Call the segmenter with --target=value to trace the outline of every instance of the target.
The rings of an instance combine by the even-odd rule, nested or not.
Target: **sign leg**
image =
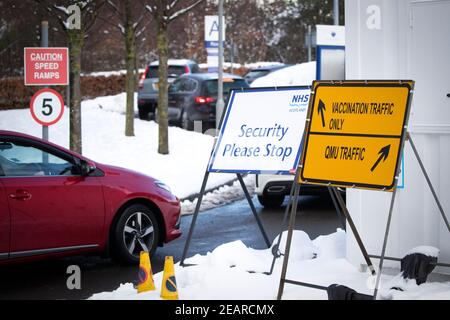
[[[397,188],[394,188],[393,194],[392,194],[390,206],[389,213],[387,221],[385,234],[383,244],[381,255],[380,257],[379,268],[376,281],[373,297],[374,300],[376,300],[380,283],[382,271],[384,260],[386,250],[390,228],[394,204],[397,190]]]
[[[349,213],[344,201],[342,197],[338,191],[335,187],[330,187],[333,192],[334,192],[335,198],[336,198],[349,225],[361,251],[372,275],[376,274],[375,270],[372,263],[367,251],[364,245],[357,229]]]
[[[205,192],[207,181],[208,181],[209,173],[210,172],[206,171],[204,177],[201,188],[200,192],[195,209],[191,223],[187,239],[185,245],[180,263],[181,266],[185,266],[184,261],[187,255],[187,254],[190,244],[192,237],[193,232],[199,212],[203,196]]]
[[[297,212],[300,185],[296,182],[295,184],[294,199],[291,210],[290,220],[289,222],[287,240],[284,255],[282,270],[280,280],[279,288],[277,296],[277,300],[281,300],[284,289],[285,280],[286,280],[287,269],[289,258],[290,249],[292,240],[294,225],[295,227],[295,220]],[[281,238],[281,233],[280,236]]]
[[[345,218],[342,212],[342,210],[338,203],[332,190],[331,191],[331,187],[327,187],[328,190],[333,203],[340,222],[342,227],[343,227],[343,230],[346,230],[346,227]]]
[[[269,272],[265,272],[265,274],[270,275],[274,272],[273,271],[275,264],[276,259],[281,256],[279,249],[285,224],[286,224],[288,215],[293,202],[293,197],[296,184],[298,184],[298,179],[299,171],[297,168],[291,188],[289,196],[289,201],[287,206],[286,207],[285,211],[281,225],[277,243],[273,248],[272,250],[273,258],[271,265],[270,271]]]
[[[277,258],[281,256],[281,254],[279,250],[279,247],[281,242],[283,230],[286,223],[290,208],[291,208],[293,200],[293,194],[295,187],[296,182],[297,180],[295,179],[291,188],[288,205],[286,207],[285,211],[281,225],[279,234],[278,239],[276,244],[272,249],[273,258],[269,272],[265,272],[266,275],[272,275],[275,264]]]
[[[269,249],[271,244],[270,242],[264,228],[260,219],[256,211],[255,207],[248,191],[241,175],[238,172],[237,176],[249,205],[256,220],[259,228],[262,234],[266,244]]]
[[[436,193],[430,179],[422,162],[418,152],[412,139],[409,133],[407,135],[408,142],[409,141],[413,151],[423,173],[429,187],[435,200],[443,219],[449,232],[450,232],[450,225],[442,206]]]

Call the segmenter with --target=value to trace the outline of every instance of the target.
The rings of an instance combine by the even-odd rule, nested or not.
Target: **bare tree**
[[[66,36],[69,49],[70,71],[69,81],[70,85],[70,144],[70,149],[78,153],[82,153],[81,107],[81,84],[80,80],[81,66],[81,55],[85,38],[92,27],[104,2],[103,0],[86,0],[82,1],[72,0],[60,1],[57,5],[54,1],[40,0],[34,0],[42,6],[51,17],[56,19],[59,23]],[[71,11],[67,8],[74,5],[78,7],[80,15],[79,19],[80,25],[71,27],[68,21],[78,10]]]
[[[119,22],[115,24],[124,39],[125,47],[126,78],[125,82],[126,92],[126,110],[125,133],[126,136],[134,136],[134,93],[136,86],[137,75],[135,65],[136,67],[136,55],[137,53],[136,38],[142,34],[148,25],[144,19],[146,12],[144,5],[145,4],[133,2],[130,0],[108,0],[107,3],[112,9],[112,11]]]
[[[168,28],[170,23],[187,13],[205,0],[154,0],[151,4],[146,6],[147,10],[152,14],[156,22],[157,28],[157,47],[159,58],[159,85],[158,108],[159,137],[158,144],[158,152],[161,154],[169,154],[168,135],[168,84],[167,80],[168,58]]]

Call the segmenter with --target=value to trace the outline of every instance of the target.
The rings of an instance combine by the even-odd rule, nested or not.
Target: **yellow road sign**
[[[405,116],[410,89],[408,85],[404,85],[392,87],[352,86],[345,87],[339,86],[319,85],[315,93],[314,107],[315,113],[311,116],[317,120],[312,123],[311,132],[351,133],[356,134],[401,135]]]
[[[310,106],[308,118],[310,119],[302,154],[302,166],[299,178],[301,183],[327,184],[327,185],[390,190],[395,186],[395,176],[403,143],[406,125],[409,114],[409,110],[413,81],[343,81],[338,83],[327,81],[315,81],[313,85],[314,94]]]

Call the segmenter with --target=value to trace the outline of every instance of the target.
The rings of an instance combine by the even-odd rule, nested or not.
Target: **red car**
[[[180,201],[164,183],[142,174],[121,168],[97,163],[69,150],[43,140],[20,133],[0,130],[0,264],[51,257],[73,255],[90,252],[107,252],[127,263],[138,263],[140,251],[147,251],[153,254],[157,247],[180,236]]]

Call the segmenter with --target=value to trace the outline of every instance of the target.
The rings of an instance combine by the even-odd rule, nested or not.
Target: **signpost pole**
[[[42,21],[41,24],[41,47],[48,47],[48,21]],[[48,126],[44,125],[42,127],[42,139],[48,141],[49,139],[49,133]],[[47,157],[47,159],[43,159],[45,164],[46,163],[48,162],[48,154],[45,153],[45,155],[43,154],[44,157]]]
[[[339,25],[339,0],[334,0],[333,5],[333,13],[334,21],[334,25]]]
[[[218,23],[219,29],[218,60],[218,95],[216,107],[216,128],[219,129],[220,122],[224,108],[223,91],[223,0],[219,0],[219,8],[218,10],[219,21]],[[215,131],[218,132],[218,130]]]
[[[307,29],[308,45],[308,62],[312,61],[312,40],[311,25],[308,25]]]

